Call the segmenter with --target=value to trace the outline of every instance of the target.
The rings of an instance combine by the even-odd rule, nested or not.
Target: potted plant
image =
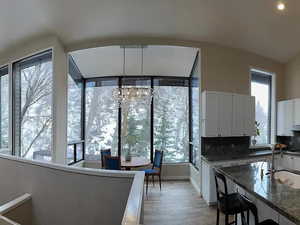
[[[259,130],[260,123],[257,121],[255,121],[255,134],[253,139],[252,140],[252,145],[255,146],[257,142],[256,137],[259,136],[260,136],[260,128]]]

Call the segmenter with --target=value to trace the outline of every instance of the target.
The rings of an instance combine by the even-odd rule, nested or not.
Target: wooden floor
[[[203,199],[199,197],[199,196],[191,184],[187,181],[175,181],[173,182],[169,181],[167,182],[163,182],[162,187],[162,191],[160,192],[157,182],[154,188],[151,183],[150,187],[149,185],[148,197],[149,198],[145,197],[145,206],[144,225],[216,225],[216,212],[215,208],[207,206]],[[224,219],[221,217],[220,225],[223,224]]]

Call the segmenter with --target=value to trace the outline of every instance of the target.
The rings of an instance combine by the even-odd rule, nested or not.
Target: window
[[[83,98],[83,81],[82,76],[80,72],[72,58],[70,56],[69,61],[68,87],[68,130],[67,128],[68,136],[68,143],[67,156],[67,160],[69,164],[77,162],[83,159],[83,148],[84,144],[82,140],[83,140],[83,122],[82,118],[83,112],[82,108]]]
[[[11,154],[8,143],[9,143],[9,82],[8,67],[6,66],[7,67],[0,68],[0,100],[1,104],[0,105],[0,153],[5,154]]]
[[[197,168],[199,168],[200,158],[200,104],[200,98],[199,77],[198,58],[198,54],[197,54],[194,65],[192,71],[190,81],[190,123],[191,123],[190,127],[190,131],[191,147],[190,145],[192,156],[192,161],[193,165]]]
[[[262,72],[255,70],[251,70],[251,92],[252,96],[255,96],[255,105],[256,113],[255,117],[257,122],[259,125],[260,135],[256,137],[257,144],[263,145],[264,144],[269,144],[271,139],[271,107],[272,85],[272,75]]]
[[[189,162],[189,79],[162,79],[154,79],[154,89],[155,93],[153,105],[154,105],[154,149],[164,150],[164,162]]]
[[[118,130],[118,104],[113,100],[112,95],[113,90],[118,87],[118,78],[100,78],[93,80],[88,80],[86,84],[86,108],[85,125],[86,129],[85,136],[85,159],[96,160],[100,160],[100,151],[104,149],[111,149],[113,156],[118,154],[118,140],[119,135]]]
[[[143,156],[150,159],[150,146],[151,134],[150,136],[151,128],[150,122],[151,120],[151,111],[150,105],[146,105],[142,103],[137,102],[133,102],[128,105],[121,108],[122,115],[121,118],[122,127],[121,134],[122,151],[121,155],[125,155],[130,152],[131,155]],[[121,82],[122,87],[151,87],[151,79],[123,78]]]
[[[155,149],[165,151],[164,156],[165,163],[178,162],[189,162],[189,82],[190,78],[174,78],[134,77],[120,77],[112,78],[110,77],[102,78],[93,78],[85,80],[85,105],[86,109],[85,120],[85,159],[94,160],[100,160],[100,150],[111,149],[114,156],[120,154],[124,157],[129,151],[131,155],[143,156],[150,159]],[[151,105],[147,105],[139,102],[133,103],[121,108],[113,98],[113,89],[120,87],[154,87],[155,96]],[[74,148],[69,148],[70,159],[74,154]]]
[[[53,80],[52,73],[52,51],[47,51],[42,53],[25,59],[13,64],[14,76],[13,75],[14,95],[14,148],[15,154],[28,159],[51,160],[52,150],[52,84]]]

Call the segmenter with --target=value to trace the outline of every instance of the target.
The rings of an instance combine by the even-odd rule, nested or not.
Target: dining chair
[[[258,215],[258,213],[256,205],[248,199],[246,199],[247,203],[247,204],[249,207],[250,211],[252,214],[254,218],[254,225],[277,225],[279,224],[271,219],[268,219],[261,222],[259,222]],[[249,222],[249,221],[250,220],[246,221],[245,216],[243,210],[241,213],[241,224],[244,225],[250,225]]]
[[[111,156],[107,155],[105,156],[104,157],[104,161],[105,169],[114,170],[121,170],[121,161],[119,156]]]
[[[104,168],[105,168],[105,159],[104,161],[105,156],[111,156],[111,149],[104,149],[106,150],[101,150],[101,167]]]
[[[219,225],[220,212],[221,212],[226,215],[225,216],[225,225],[228,225],[233,223],[229,223],[229,216],[234,215],[235,219],[234,223],[237,224],[237,215],[245,211],[247,211],[247,219],[249,222],[249,210],[250,206],[247,203],[246,197],[237,192],[233,193],[228,193],[228,191],[226,179],[224,175],[220,173],[215,169],[214,170],[216,187],[217,201],[217,210],[216,225]]]
[[[144,170],[145,174],[146,182],[146,195],[148,192],[148,187],[149,177],[152,176],[153,186],[154,184],[154,178],[156,175],[159,179],[160,191],[161,189],[161,174],[162,168],[163,154],[164,152],[159,150],[155,150],[154,160],[151,169],[146,169]]]

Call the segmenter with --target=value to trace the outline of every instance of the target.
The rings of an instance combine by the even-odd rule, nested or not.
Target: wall
[[[46,50],[51,48],[53,51],[53,89],[56,91],[53,91],[53,105],[52,109],[53,117],[53,135],[52,144],[53,154],[52,161],[57,163],[66,164],[67,135],[67,55],[63,47],[58,39],[54,36],[45,36],[36,38],[17,45],[12,48],[8,49],[0,55],[0,65],[9,65],[10,74],[12,74],[12,63],[13,63],[21,59]],[[12,115],[12,96],[12,91],[10,94],[10,115]],[[10,133],[12,133],[12,116],[10,116]],[[9,145],[12,150],[12,135],[10,135]],[[12,86],[12,76],[10,76],[10,82]]]
[[[293,58],[287,63],[285,73],[285,83],[283,84],[285,88],[285,94],[284,99],[287,99],[300,98],[300,87],[299,89],[300,81],[300,54]]]
[[[190,164],[190,181],[193,186],[199,195],[201,195],[201,172],[199,168],[199,170],[194,167],[194,165]]]
[[[65,160],[67,140],[66,136],[67,130],[66,126],[67,122],[67,59],[66,54],[70,51],[91,47],[112,45],[129,44],[139,44],[174,45],[186,46],[200,48],[201,52],[200,58],[201,62],[201,79],[200,83],[203,90],[220,91],[231,92],[243,94],[249,94],[250,89],[249,72],[251,67],[259,68],[276,74],[277,84],[277,100],[284,99],[283,77],[284,69],[284,65],[261,56],[241,50],[203,42],[197,42],[173,40],[164,39],[148,38],[135,39],[129,38],[105,40],[89,40],[69,46],[63,47],[55,36],[46,36],[44,37],[38,37],[19,44],[4,52],[0,56],[0,66],[12,62],[50,47],[54,48],[54,84],[56,88],[53,97],[54,104],[53,111],[54,122],[53,129],[54,133],[53,140],[53,148],[54,152],[53,161],[64,164],[67,162]]]
[[[163,164],[162,171],[162,180],[189,180],[190,176],[190,172],[189,167],[190,169],[190,164],[188,163],[176,163],[174,164],[170,163],[168,164]],[[99,169],[101,168],[101,164],[100,161],[90,161],[86,160],[75,164],[74,166],[77,167],[83,167],[88,168]],[[144,168],[137,168],[137,170],[141,170]]]
[[[29,200],[15,208],[6,213],[5,213],[2,215],[11,220],[23,225],[31,225],[33,224],[32,217],[32,202],[33,201]]]
[[[48,164],[21,159],[15,157],[0,155],[0,175],[1,179],[0,194],[0,205],[5,203],[25,193],[32,194],[32,203],[33,225],[37,225],[41,224],[46,225],[79,225],[86,224],[93,225],[103,224],[110,225],[121,224],[129,193],[135,173],[131,172],[119,172],[76,168],[61,166],[57,164]]]
[[[277,92],[277,99],[282,99],[284,94],[282,86],[284,78],[284,65],[282,64],[266,58],[252,53],[237,49],[218,46],[207,46],[202,49],[202,89],[206,90],[230,92],[242,94],[250,94],[250,76],[249,71],[252,67],[276,74]]]
[[[250,76],[249,71],[252,67],[267,71],[276,74],[278,87],[277,96],[278,100],[284,98],[284,92],[282,85],[284,78],[284,64],[275,61],[259,55],[246,51],[238,49],[226,47],[206,42],[201,42],[176,40],[157,38],[133,38],[123,37],[125,38],[102,40],[90,40],[66,46],[66,51],[72,51],[86,48],[104,46],[125,44],[166,45],[176,45],[189,47],[193,47],[201,49],[201,72],[202,82],[201,84],[202,90],[218,91],[231,92],[243,94],[250,94]]]

